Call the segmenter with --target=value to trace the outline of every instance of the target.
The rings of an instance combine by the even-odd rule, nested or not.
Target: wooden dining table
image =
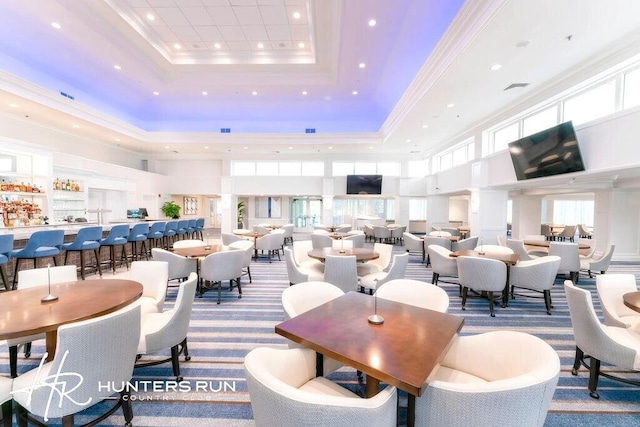
[[[426,387],[426,382],[446,353],[454,338],[463,326],[464,318],[379,298],[375,309],[374,297],[355,292],[349,292],[344,295],[277,325],[275,329],[276,333],[315,351],[317,355],[316,367],[317,375],[322,376],[323,356],[329,357],[352,367],[366,374],[366,396],[371,397],[378,393],[380,381],[390,384],[408,393],[408,405],[407,426],[413,426],[415,422],[415,396],[421,396]],[[380,325],[369,324],[367,317],[375,312],[384,318],[384,323]]]
[[[627,293],[623,295],[623,299],[624,305],[633,310],[640,313],[640,291],[635,291],[637,292],[633,292]]]
[[[102,279],[98,280],[84,280],[51,285],[51,294],[59,298],[50,302],[41,302],[42,298],[47,296],[49,289],[46,285],[4,292],[0,293],[0,339],[17,338],[44,333],[46,337],[46,361],[51,361],[54,357],[57,344],[57,330],[62,325],[98,317],[118,310],[134,302],[142,295],[143,287],[139,282],[121,279]]]
[[[524,240],[523,243],[528,246],[540,247],[549,248],[552,242],[545,240]],[[581,250],[590,249],[591,247],[590,245],[582,243],[577,243],[578,245],[578,249]]]
[[[379,253],[367,248],[346,248],[342,249],[338,248],[317,248],[319,249],[314,249],[308,252],[309,257],[323,261],[326,259],[327,255],[340,256],[355,256],[357,262],[363,262],[379,258]]]
[[[198,275],[198,287],[196,294],[201,298],[203,294],[203,285],[200,273],[200,260],[213,253],[221,252],[231,250],[235,250],[221,244],[215,244],[213,245],[204,245],[189,247],[172,248],[173,253],[186,257],[196,259],[196,271]]]

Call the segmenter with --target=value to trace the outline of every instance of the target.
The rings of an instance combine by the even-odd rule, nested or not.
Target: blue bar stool
[[[64,265],[67,265],[67,261],[69,252],[80,252],[80,271],[82,280],[85,280],[85,251],[90,250],[94,252],[98,272],[101,277],[102,275],[99,253],[100,241],[102,238],[102,226],[92,226],[79,229],[76,237],[73,242],[67,243],[62,245],[62,249],[66,251],[64,261]]]
[[[142,253],[143,253],[147,261],[148,259],[148,254],[146,249],[146,245],[147,235],[149,232],[149,224],[145,222],[146,223],[137,223],[132,227],[127,239],[131,244],[131,260],[139,260]],[[140,250],[138,253],[138,243],[140,243]]]
[[[164,232],[166,228],[166,221],[159,221],[151,224],[149,231],[147,235],[147,240],[149,240],[149,252],[153,247],[158,247],[162,248],[163,246]]]
[[[6,291],[11,289],[8,282],[5,266],[8,262],[10,258],[11,252],[13,249],[14,236],[11,234],[4,235],[0,235],[0,274]]]
[[[196,219],[192,219],[188,220],[188,225],[186,230],[188,238],[194,239],[196,238],[195,233],[196,223]]]
[[[177,231],[176,236],[177,240],[180,240],[185,238],[187,233],[188,224],[188,220],[179,220],[178,223]]]
[[[205,218],[200,218],[196,219],[195,233],[194,234],[195,238],[199,238],[200,240],[204,240],[203,235],[203,231],[205,223]]]
[[[33,259],[34,264],[34,268],[37,268],[37,258],[53,257],[54,265],[57,265],[56,255],[60,254],[61,248],[64,241],[64,230],[46,230],[42,231],[37,231],[32,234],[24,248],[12,250],[9,258],[16,258],[15,270],[13,278],[13,288],[15,289],[20,262],[23,259]]]
[[[129,229],[129,224],[119,224],[112,227],[107,237],[100,240],[100,247],[110,247],[110,264],[114,273],[116,272],[116,261],[115,246],[121,246],[122,250],[120,261],[124,259],[127,270],[129,267],[125,247],[128,241]]]
[[[165,249],[169,250],[177,234],[178,225],[178,221],[167,221],[164,233],[164,237]]]

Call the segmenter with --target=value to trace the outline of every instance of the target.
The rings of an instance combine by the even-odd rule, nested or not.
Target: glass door
[[[221,198],[209,198],[209,218],[210,216],[209,226],[215,228],[221,228],[221,215],[222,217],[221,208]]]
[[[322,217],[322,199],[318,198],[311,198],[306,197],[302,198],[293,198],[291,204],[291,216],[290,220],[294,225],[294,232],[309,232],[313,230],[313,225],[320,222]]]

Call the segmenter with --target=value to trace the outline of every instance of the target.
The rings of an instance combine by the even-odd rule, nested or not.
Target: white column
[[[523,240],[525,235],[535,235],[540,234],[540,227],[542,220],[542,196],[523,196],[516,196],[512,198],[512,238],[515,239]]]
[[[471,197],[469,223],[471,231],[471,235],[481,237],[484,244],[497,244],[497,235],[506,235],[507,217],[507,208],[508,192],[504,190],[471,189]]]
[[[429,196],[427,199],[427,224],[426,233],[428,234],[431,230],[431,226],[447,226],[449,221],[449,197],[439,195],[437,196]]]
[[[609,244],[616,244],[613,259],[617,260],[636,261],[640,260],[640,189],[611,189],[595,192],[595,208],[593,237],[597,242],[597,251],[605,251]]]

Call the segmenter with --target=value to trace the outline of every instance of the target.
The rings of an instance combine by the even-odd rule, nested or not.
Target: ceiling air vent
[[[222,133],[230,133],[230,128],[221,128],[220,131]]]
[[[316,133],[316,129],[314,128],[306,128],[305,131],[306,134],[312,134]]]
[[[71,100],[74,100],[75,99],[74,96],[68,94],[64,92],[60,91],[60,94],[65,97]]]
[[[512,83],[512,84],[505,88],[504,91],[517,88],[523,88],[529,85],[529,83]]]

